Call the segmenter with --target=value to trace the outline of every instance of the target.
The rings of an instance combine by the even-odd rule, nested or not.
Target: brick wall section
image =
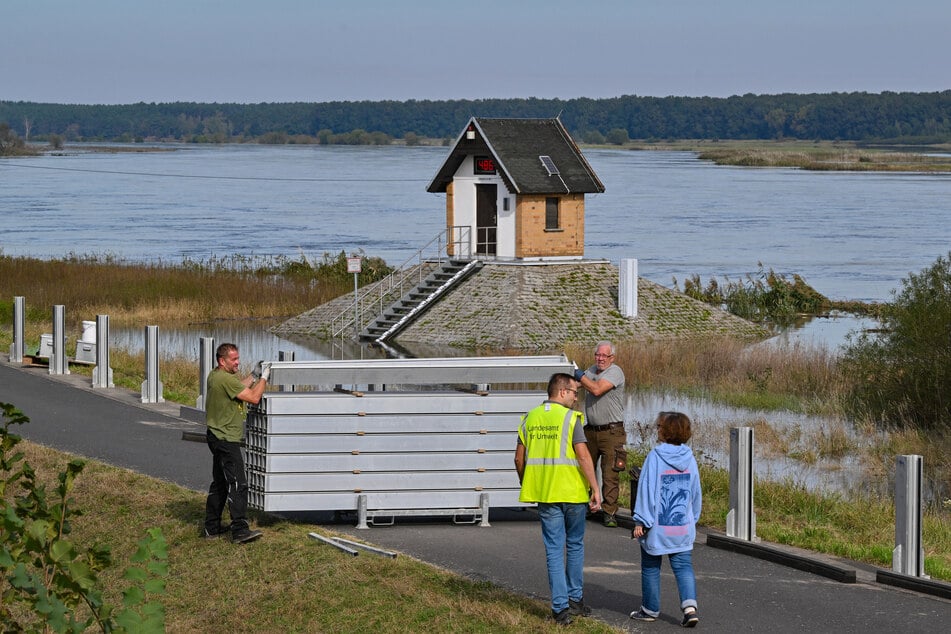
[[[638,282],[639,314],[634,320],[622,317],[617,307],[618,267],[606,262],[583,261],[563,264],[527,265],[506,265],[489,263],[446,296],[397,337],[397,342],[428,344],[436,346],[511,348],[526,350],[551,350],[570,342],[592,344],[602,339],[618,341],[640,341],[721,335],[752,339],[765,338],[766,331],[755,324],[642,278]],[[345,298],[337,298],[338,306],[333,311],[314,309],[274,329],[278,335],[316,335],[327,328],[320,325],[321,316],[336,314],[347,305]]]
[[[584,194],[568,194],[560,197],[560,229],[556,231],[546,230],[546,196],[518,196],[516,203],[516,232],[515,255],[520,258],[533,257],[566,256],[584,256]]]

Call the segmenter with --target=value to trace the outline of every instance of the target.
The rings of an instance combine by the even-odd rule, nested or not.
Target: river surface
[[[0,249],[4,255],[58,258],[70,254],[111,255],[133,261],[178,262],[236,255],[320,258],[325,253],[362,251],[398,267],[445,226],[445,197],[425,190],[449,152],[445,147],[373,147],[232,145],[214,146],[170,145],[158,152],[100,153],[76,145],[56,155],[0,160]],[[700,161],[690,152],[591,150],[584,152],[607,192],[586,197],[586,258],[638,258],[640,275],[668,287],[698,273],[702,279],[737,279],[757,272],[759,264],[785,275],[799,274],[820,292],[835,299],[888,300],[903,278],[928,266],[951,249],[951,174],[812,172],[795,169],[723,167]],[[720,430],[696,441],[706,456],[725,467],[727,427],[760,419],[777,428],[818,430],[831,422],[782,412],[757,413],[659,394],[630,394],[626,413],[631,444],[652,441],[636,434],[660,409],[688,410],[703,429]],[[379,354],[358,346],[281,340],[257,326],[218,324],[209,329],[163,329],[160,334],[161,353],[198,358],[199,336],[240,342],[245,359],[276,359],[279,351],[293,352],[297,359],[349,358]],[[761,476],[799,479],[814,487],[845,491],[869,486],[885,495],[887,481],[870,484],[862,468],[846,460],[808,465],[782,457],[756,461]],[[774,339],[780,345],[798,342],[835,348],[851,332],[875,325],[869,321],[840,316],[813,320]],[[144,347],[144,329],[111,330],[112,345],[134,349]]]
[[[445,226],[445,196],[425,192],[449,150],[444,147],[384,147],[235,145],[205,146],[180,145],[161,152],[94,153],[68,149],[60,155],[0,160],[0,247],[5,254],[56,258],[68,254],[111,254],[132,260],[199,260],[235,254],[318,257],[358,249],[398,266]],[[820,292],[837,299],[887,300],[908,273],[923,269],[951,248],[951,174],[812,172],[795,169],[722,167],[697,160],[693,152],[590,150],[584,153],[606,187],[606,193],[586,197],[586,258],[638,258],[640,275],[668,287],[692,275],[735,279],[758,270],[758,262],[783,274],[799,273]]]
[[[232,255],[306,257],[319,260],[322,255],[360,250],[398,267],[441,231],[445,222],[445,196],[426,193],[427,186],[449,152],[445,147],[270,146],[250,144],[213,146],[163,145],[151,152],[92,152],[87,145],[70,146],[56,155],[0,160],[0,248],[3,254],[55,258],[71,254],[111,255],[134,261],[226,258]],[[908,273],[922,270],[951,249],[951,174],[809,172],[796,169],[722,167],[698,160],[691,152],[590,150],[585,155],[605,185],[606,193],[587,197],[585,256],[605,259],[638,258],[640,275],[668,287],[698,273],[704,282],[712,278],[737,280],[764,267],[785,275],[799,274],[819,291],[835,299],[887,300]],[[868,321],[840,318],[814,320],[784,336],[835,347],[847,333],[870,325]],[[322,357],[328,355],[313,346],[271,340],[268,344]]]

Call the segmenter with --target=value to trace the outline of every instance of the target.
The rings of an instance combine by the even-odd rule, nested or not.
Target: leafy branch
[[[0,403],[3,419],[0,435],[0,573],[0,619],[8,631],[83,632],[94,626],[103,632],[128,632],[159,633],[164,631],[164,606],[154,598],[165,593],[165,578],[168,573],[166,542],[160,528],[151,528],[140,542],[124,577],[131,585],[123,591],[122,607],[104,602],[99,575],[112,565],[109,547],[99,544],[85,549],[69,539],[72,520],[82,515],[81,511],[72,508],[70,494],[86,462],[73,459],[59,475],[55,494],[50,496],[45,486],[38,482],[35,471],[17,448],[22,439],[9,431],[11,426],[28,423],[28,417],[10,403]]]

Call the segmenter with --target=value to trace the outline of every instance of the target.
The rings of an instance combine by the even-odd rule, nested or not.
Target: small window
[[[558,197],[546,197],[546,230],[555,230],[560,228],[559,199]]]
[[[510,207],[509,206],[509,197],[503,197],[503,211],[509,211]]]

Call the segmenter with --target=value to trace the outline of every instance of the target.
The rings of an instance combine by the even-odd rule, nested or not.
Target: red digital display
[[[494,159],[490,157],[474,157],[474,174],[496,174],[496,165]]]

